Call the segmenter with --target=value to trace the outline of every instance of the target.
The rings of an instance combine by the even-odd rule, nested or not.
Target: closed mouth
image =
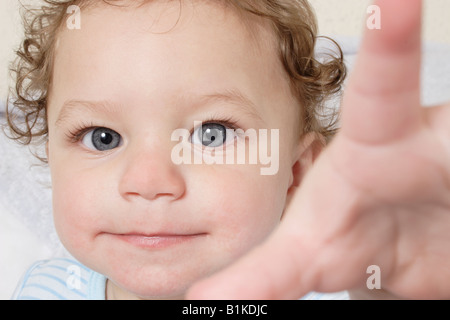
[[[125,234],[113,234],[112,236],[121,240],[127,243],[138,247],[150,249],[161,249],[190,242],[206,236],[206,233],[182,234],[161,233],[148,235],[144,234],[134,233],[129,233]]]

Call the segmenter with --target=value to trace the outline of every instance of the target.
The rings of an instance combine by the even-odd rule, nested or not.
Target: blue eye
[[[213,148],[222,146],[226,142],[227,138],[227,131],[226,127],[220,124],[216,123],[207,123],[209,124],[204,124],[196,129],[195,130],[192,136],[192,144],[202,144],[203,146]]]
[[[120,145],[121,141],[121,136],[116,132],[110,129],[106,128],[98,128],[90,130],[86,133],[81,142],[88,148],[92,150],[101,151],[105,151],[110,150],[116,148]]]

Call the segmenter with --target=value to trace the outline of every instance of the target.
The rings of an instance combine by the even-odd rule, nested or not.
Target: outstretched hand
[[[349,80],[343,100],[342,129],[321,155],[302,183],[276,232],[262,245],[225,270],[195,285],[188,294],[188,298],[298,299],[309,291],[331,292],[365,288],[368,266],[375,265],[381,269],[381,286],[390,293],[403,298],[450,298],[450,287],[446,281],[450,275],[450,105],[425,108],[420,105],[421,19],[421,0],[380,0],[375,3],[381,8],[382,30],[367,30],[355,68]]]

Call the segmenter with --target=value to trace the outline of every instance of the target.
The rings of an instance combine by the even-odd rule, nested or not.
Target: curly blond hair
[[[315,57],[315,49],[318,37],[318,29],[315,14],[307,0],[221,0],[243,12],[252,14],[266,19],[270,22],[277,37],[279,56],[290,79],[291,88],[301,107],[301,115],[302,131],[300,135],[310,132],[315,132],[329,141],[337,130],[338,114],[337,109],[330,110],[326,108],[326,101],[340,92],[346,73],[342,52],[338,44],[330,39],[336,46],[337,50],[336,54],[321,62]],[[74,4],[82,9],[96,2],[92,0],[42,0],[46,3],[39,9],[26,9],[23,15],[23,22],[25,30],[25,36],[20,48],[17,52],[17,58],[10,67],[15,79],[15,87],[12,91],[12,97],[8,98],[6,113],[9,127],[11,133],[10,137],[26,145],[33,143],[38,144],[48,140],[47,114],[48,93],[51,84],[55,45],[58,33],[64,24],[68,8]],[[103,0],[103,2],[114,5],[109,2],[118,0]]]

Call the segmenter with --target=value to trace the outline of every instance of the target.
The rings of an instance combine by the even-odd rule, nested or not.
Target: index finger
[[[344,96],[342,118],[342,133],[351,139],[370,144],[385,143],[402,137],[418,129],[421,122],[420,113],[420,74],[421,52],[421,22],[422,0],[379,0],[374,3],[379,10],[381,22],[380,29],[366,30],[355,68],[350,77]]]

